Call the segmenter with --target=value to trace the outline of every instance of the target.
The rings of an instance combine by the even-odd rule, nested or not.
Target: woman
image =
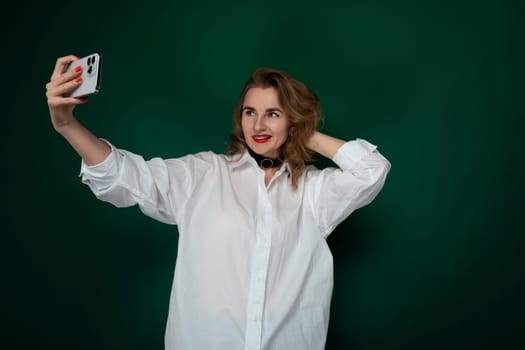
[[[283,72],[267,69],[256,70],[245,85],[234,111],[235,124],[231,144],[223,155],[207,152],[167,160],[156,158],[146,161],[140,156],[118,148],[96,137],[73,117],[75,105],[86,103],[87,99],[62,97],[80,85],[80,72],[64,73],[64,68],[77,57],[67,56],[58,59],[47,89],[48,104],[53,126],[82,157],[81,178],[100,199],[121,207],[137,204],[145,214],[163,222],[177,225],[179,233],[178,252],[165,337],[166,349],[251,349],[316,350],[324,348],[327,332],[333,273],[332,258],[325,239],[336,226],[355,210],[371,202],[383,186],[390,164],[369,142],[360,139],[346,142],[316,131],[321,115],[316,95],[303,84]],[[340,167],[320,170],[309,164],[313,151],[331,159]]]

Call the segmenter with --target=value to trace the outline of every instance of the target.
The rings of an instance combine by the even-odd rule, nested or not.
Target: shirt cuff
[[[82,158],[81,163],[81,168],[78,176],[82,178],[82,182],[93,186],[99,190],[109,187],[114,182],[118,175],[118,167],[116,153],[118,152],[114,146],[109,142],[107,140],[101,139],[107,143],[110,147],[111,151],[105,159],[100,163],[93,165],[87,165]]]
[[[335,154],[332,160],[342,169],[346,169],[351,168],[357,163],[361,161],[363,157],[373,152],[377,149],[377,146],[372,144],[365,140],[359,138],[354,140],[347,142],[340,147]]]

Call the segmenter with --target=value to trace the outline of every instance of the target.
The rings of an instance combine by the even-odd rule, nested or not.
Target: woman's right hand
[[[85,103],[88,101],[87,97],[83,98],[64,97],[76,88],[82,83],[82,71],[80,67],[75,71],[65,72],[66,67],[72,62],[79,59],[77,56],[69,55],[57,59],[55,67],[50,80],[46,85],[46,96],[52,123],[55,129],[58,130],[62,127],[67,125],[74,120],[73,111],[76,105]]]

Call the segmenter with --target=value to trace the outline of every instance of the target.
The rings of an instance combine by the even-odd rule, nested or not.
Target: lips
[[[252,138],[254,142],[259,143],[264,143],[268,141],[269,141],[272,136],[265,134],[259,134],[257,135],[253,135]]]

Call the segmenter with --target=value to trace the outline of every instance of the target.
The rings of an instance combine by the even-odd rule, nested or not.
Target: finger
[[[69,105],[75,105],[84,104],[88,102],[90,100],[86,97],[65,97],[51,96],[53,97],[49,97],[47,102],[49,107],[53,108],[56,107],[64,106]]]
[[[77,104],[84,104],[88,102],[89,100],[88,96],[81,96],[83,97],[73,98],[73,99],[77,100]]]
[[[66,55],[68,56],[61,57],[57,59],[54,70],[51,77],[51,81],[55,80],[56,79],[60,76],[61,76],[64,71],[69,64],[74,61],[79,59],[80,58],[74,55]]]
[[[57,84],[53,82],[49,82],[46,86],[47,89],[46,94],[47,97],[60,96],[65,96],[67,95],[81,84],[83,80],[80,76],[75,79],[58,85]]]
[[[65,73],[62,74],[53,80],[50,81],[46,87],[48,89],[48,85],[53,86],[59,86],[63,84],[78,78],[83,73],[82,68],[83,67],[79,66],[73,70],[69,72]]]

